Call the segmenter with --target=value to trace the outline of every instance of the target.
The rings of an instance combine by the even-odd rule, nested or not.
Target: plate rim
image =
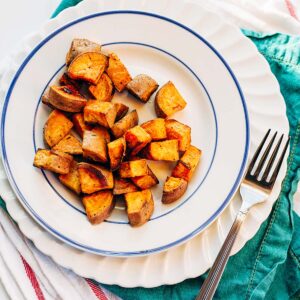
[[[239,82],[234,73],[224,58],[215,47],[199,34],[187,26],[177,21],[159,14],[155,13],[136,10],[119,10],[112,10],[90,14],[63,25],[58,28],[49,34],[38,43],[29,53],[23,61],[11,81],[3,104],[1,120],[1,153],[6,174],[13,189],[18,196],[22,205],[39,224],[56,237],[74,247],[91,253],[109,256],[129,257],[149,254],[163,251],[180,244],[190,239],[203,230],[215,220],[226,207],[234,195],[242,179],[245,169],[249,152],[250,138],[249,116],[246,102],[241,88]],[[244,114],[245,122],[246,137],[245,146],[243,157],[238,175],[228,194],[218,209],[204,222],[193,231],[179,239],[170,243],[157,247],[151,249],[135,251],[114,251],[98,249],[84,245],[70,239],[57,231],[39,217],[28,203],[17,186],[10,169],[9,164],[6,158],[5,139],[5,123],[6,113],[10,97],[14,87],[20,75],[27,64],[37,51],[53,37],[65,29],[75,24],[85,20],[109,14],[131,14],[144,15],[164,20],[182,28],[191,33],[207,45],[221,61],[229,73],[232,79],[235,84],[241,100]]]

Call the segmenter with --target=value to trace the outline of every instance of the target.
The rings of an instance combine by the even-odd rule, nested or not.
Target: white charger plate
[[[188,277],[192,277],[201,274],[209,265],[216,251],[214,247],[209,247],[213,239],[216,247],[216,242],[220,242],[224,235],[221,229],[227,228],[231,223],[234,213],[238,206],[237,198],[230,204],[231,213],[225,212],[219,220],[223,226],[217,230],[217,238],[213,233],[213,225],[202,234],[183,246],[172,249],[165,254],[158,254],[145,258],[118,259],[108,258],[102,258],[86,253],[84,255],[79,251],[70,248],[61,243],[58,243],[55,239],[49,238],[47,234],[36,234],[41,231],[40,227],[35,226],[35,230],[29,230],[25,225],[33,222],[26,218],[20,218],[22,210],[17,209],[16,203],[8,200],[8,208],[17,221],[21,221],[20,226],[37,244],[43,251],[53,256],[55,260],[68,267],[72,268],[81,275],[92,277],[106,283],[116,283],[125,286],[134,286],[138,285],[149,286],[153,286],[165,283],[175,283]],[[233,45],[234,40],[244,51],[234,53],[235,55],[230,60],[226,57],[227,61],[232,62],[232,66],[242,84],[243,90],[246,86],[246,96],[252,94],[250,104],[252,104],[250,109],[251,117],[254,116],[254,120],[251,124],[256,136],[253,140],[255,144],[260,137],[259,134],[264,132],[265,127],[278,127],[283,131],[287,131],[287,123],[284,114],[284,107],[283,102],[280,96],[278,86],[271,75],[266,63],[259,57],[254,47],[250,44],[240,35],[236,29],[221,22],[222,28],[227,34],[227,45]],[[219,20],[214,15],[204,11],[195,5],[185,3],[182,8],[182,3],[176,2],[176,6],[172,1],[172,8],[165,6],[165,14],[174,13],[174,6],[179,12],[179,8],[186,12],[189,11],[191,15],[197,12],[199,24],[204,21],[210,30],[212,29],[211,24],[220,25]],[[148,275],[149,265],[153,267],[158,265],[153,262],[154,258],[157,263],[164,264],[164,272],[159,273],[152,270],[151,275],[151,279],[146,279],[148,276],[132,276],[128,276],[128,267],[135,271],[137,266],[141,267],[141,263],[145,267],[146,273]],[[202,263],[197,263],[187,264],[187,249],[190,254],[196,254],[199,250],[198,246],[191,248],[192,243],[194,246],[197,239],[197,245],[205,245],[204,250],[205,257],[201,258]],[[101,2],[86,1],[84,5],[80,5],[80,12],[85,11],[86,14],[104,9]],[[75,18],[78,11],[77,9],[70,9],[61,15],[60,25]],[[255,233],[260,223],[256,221],[246,232],[246,237],[242,238],[242,242],[239,242],[237,248],[251,236]],[[224,46],[224,34],[220,37],[211,39],[223,51],[229,48]],[[175,263],[175,258],[182,258],[177,262],[178,276],[170,275],[170,262]],[[103,278],[105,272],[98,272],[103,266],[104,261],[105,268],[109,262],[111,272],[110,275]],[[269,211],[271,200],[265,207],[264,213],[255,216],[259,216],[259,221],[262,221],[267,215]],[[120,2],[113,2],[108,9],[119,9]],[[92,270],[86,267],[91,263],[96,265],[97,261],[98,267]],[[119,276],[113,276],[115,270],[112,266],[117,266]],[[65,255],[59,256],[58,252],[66,254],[68,251],[70,254],[67,259]],[[44,247],[44,245],[49,245],[49,243],[56,244],[56,247]],[[74,256],[78,256],[77,262],[80,262],[81,268],[74,260]],[[189,265],[197,266],[197,271],[194,267],[191,273]],[[261,96],[266,100],[263,107],[261,101]],[[58,251],[57,245],[61,245],[64,250]],[[250,62],[247,67],[240,61]],[[188,21],[195,20],[188,14],[183,14],[189,16]],[[179,272],[180,266],[184,268],[185,272]],[[265,121],[265,125],[261,127],[263,118]],[[26,43],[37,42],[31,39]],[[209,242],[207,242],[207,235],[210,234]],[[123,278],[127,270],[127,279]],[[259,84],[263,78],[264,85]],[[228,56],[228,51],[222,54]],[[120,263],[123,267],[120,273]],[[12,69],[10,73],[6,78],[7,80],[11,74]],[[202,237],[206,235],[206,242]],[[145,6],[139,9],[146,10]],[[280,187],[277,184],[277,193]],[[43,244],[40,240],[43,235]],[[172,15],[178,19],[178,15]],[[273,98],[271,103],[270,94]],[[268,111],[267,119],[265,112]],[[274,106],[276,100],[278,105]],[[206,17],[204,20],[199,17]],[[256,63],[251,62],[252,58]],[[185,249],[183,252],[178,249]],[[45,239],[49,242],[45,244]],[[199,244],[199,239],[201,239],[201,243]],[[253,111],[254,107],[257,111]],[[161,259],[166,257],[169,259]],[[85,264],[81,263],[85,260]],[[214,29],[215,32],[219,30]],[[205,35],[210,33],[206,32]],[[281,122],[280,126],[278,121]],[[141,272],[133,273],[138,274]]]

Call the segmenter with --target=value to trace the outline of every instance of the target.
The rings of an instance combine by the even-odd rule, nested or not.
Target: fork
[[[276,158],[283,139],[283,133],[281,136],[270,157],[263,172],[263,169],[265,165],[271,149],[277,135],[276,131],[268,144],[259,161],[258,158],[263,148],[272,129],[269,129],[257,149],[250,163],[245,176],[240,187],[240,192],[242,199],[242,205],[218,255],[196,299],[197,300],[205,300],[212,299],[229,258],[231,250],[235,241],[240,228],[248,212],[251,207],[266,200],[271,192],[277,177],[286,153],[289,143],[290,138],[288,138],[276,165],[271,175],[272,167]]]

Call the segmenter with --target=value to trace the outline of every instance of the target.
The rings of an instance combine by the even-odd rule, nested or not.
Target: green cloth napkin
[[[297,188],[297,184],[300,178],[300,147],[299,143],[300,133],[300,46],[300,37],[293,37],[281,34],[267,35],[246,30],[242,30],[244,34],[249,37],[268,62],[280,85],[281,91],[286,103],[286,112],[289,120],[291,137],[290,154],[288,160],[288,171],[282,185],[282,189],[269,217],[261,226],[255,237],[248,241],[239,253],[230,258],[214,298],[215,299],[300,299],[300,218],[293,210],[293,196]],[[205,274],[197,278],[186,280],[179,284],[148,289],[142,288],[126,289],[115,285],[111,286],[105,285],[105,287],[124,299],[158,300],[163,299],[194,299],[207,274]],[[64,9],[77,4],[81,0],[63,0],[55,12],[54,16]],[[4,202],[0,200],[0,205],[4,207]]]

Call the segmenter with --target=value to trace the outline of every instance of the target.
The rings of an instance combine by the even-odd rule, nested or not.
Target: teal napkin
[[[299,143],[300,133],[300,37],[293,37],[281,34],[267,35],[246,30],[242,31],[255,45],[268,62],[280,85],[281,91],[286,103],[286,113],[289,120],[291,137],[290,152],[288,159],[288,170],[282,185],[282,189],[269,217],[261,226],[255,237],[248,241],[239,253],[230,258],[214,299],[300,299],[300,218],[293,210],[293,198],[300,176],[300,147]],[[158,300],[163,299],[194,299],[207,275],[207,273],[197,278],[186,280],[179,284],[148,289],[142,288],[126,289],[115,285],[111,286],[105,285],[105,287],[124,299]],[[81,0],[63,0],[55,12],[54,16],[64,9],[77,4]],[[0,199],[0,206],[5,207],[4,202]]]

